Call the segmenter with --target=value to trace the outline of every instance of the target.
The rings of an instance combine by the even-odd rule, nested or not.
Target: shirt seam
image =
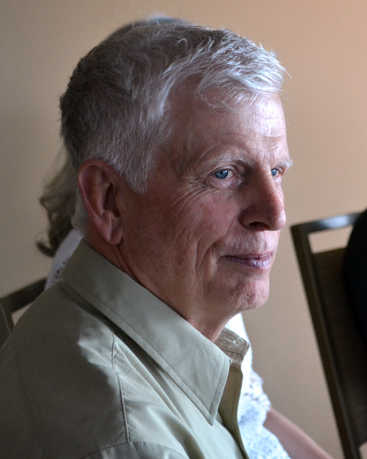
[[[124,401],[124,392],[122,386],[121,381],[116,371],[115,362],[115,356],[117,352],[116,339],[115,335],[113,333],[112,335],[113,339],[112,348],[112,354],[111,359],[112,367],[116,377],[119,389],[120,402],[122,414],[123,415],[124,425],[126,436],[127,442],[130,442],[130,433],[128,425],[127,418],[126,407]]]

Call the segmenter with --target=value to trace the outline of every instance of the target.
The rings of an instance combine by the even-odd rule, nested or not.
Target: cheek
[[[215,195],[202,207],[201,222],[201,227],[202,233],[206,238],[209,246],[220,242],[224,239],[228,238],[230,234],[235,233],[234,228],[237,226],[239,209],[237,205],[232,201],[225,199],[219,195]]]
[[[216,194],[200,199],[193,203],[192,202],[182,210],[177,221],[181,224],[183,229],[197,238],[204,237],[204,236],[212,241],[216,239],[219,236],[225,235],[233,223],[236,214],[236,210],[234,206],[226,200],[222,199]]]
[[[234,220],[235,212],[234,205],[218,193],[210,193],[198,188],[179,193],[164,202],[161,200],[152,202],[150,206],[144,206],[140,212],[135,212],[136,219],[132,228],[131,238],[133,238],[136,249],[151,253],[164,262],[176,266],[178,270],[186,265],[186,269],[195,270],[215,246],[216,242],[220,241],[229,231]]]
[[[177,220],[178,224],[173,230],[175,238],[173,244],[177,247],[181,248],[178,258],[180,264],[183,264],[189,260],[193,266],[196,272],[202,271],[204,266],[206,266],[203,272],[210,271],[215,268],[217,247],[223,245],[223,240],[227,239],[235,219],[235,213],[228,204],[221,205],[220,201],[214,202],[210,198],[180,214],[180,219]]]
[[[274,250],[277,251],[280,237],[280,231],[272,231],[269,236],[270,237],[274,239],[272,240],[273,244],[272,247],[274,247]]]
[[[168,262],[174,266],[174,270],[196,272],[196,266],[201,264],[201,261],[215,240],[218,229],[218,224],[213,219],[213,213],[211,208],[205,205],[202,200],[196,199],[189,199],[184,202],[182,201],[178,204],[167,207],[153,221],[154,227],[149,230],[154,232],[156,241],[162,248],[162,257]]]

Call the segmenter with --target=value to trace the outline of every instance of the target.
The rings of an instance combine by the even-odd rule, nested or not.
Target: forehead
[[[278,94],[269,96],[262,96],[252,101],[247,100],[232,105],[225,109],[214,109],[204,102],[181,98],[181,106],[175,105],[175,123],[173,140],[177,154],[175,160],[183,166],[217,156],[230,155],[236,155],[249,160],[274,160],[279,159],[288,161],[288,153],[286,133],[286,127],[282,105]]]

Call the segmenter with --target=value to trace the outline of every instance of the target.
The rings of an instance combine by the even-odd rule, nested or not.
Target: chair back
[[[17,311],[30,304],[41,294],[44,289],[45,283],[45,279],[43,278],[13,292],[3,297],[0,297],[0,348],[11,333],[14,326],[13,314]]]
[[[291,226],[291,233],[300,269],[325,375],[334,412],[345,457],[349,459],[361,459],[359,448],[367,439],[367,350],[363,340],[357,329],[353,312],[350,306],[345,287],[343,275],[343,266],[344,248],[317,252],[312,251],[310,240],[310,234],[327,230],[341,229],[354,224],[360,213],[352,213],[330,218],[317,220]]]

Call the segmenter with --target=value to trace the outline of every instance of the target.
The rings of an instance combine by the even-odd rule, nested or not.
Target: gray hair
[[[50,178],[46,182],[39,200],[40,203],[46,212],[48,220],[47,241],[42,240],[38,240],[36,244],[39,250],[44,254],[48,256],[54,256],[59,246],[68,234],[72,228],[71,219],[75,211],[75,194],[77,187],[77,181],[76,172],[70,161],[70,157],[63,145],[59,151],[57,157],[57,172]],[[60,160],[62,161],[60,168]]]
[[[164,23],[143,23],[128,30],[119,29],[88,53],[79,63],[73,73],[67,89],[60,102],[62,123],[61,132],[66,147],[70,153],[73,166],[77,169],[87,159],[100,159],[113,166],[135,192],[145,192],[148,175],[154,162],[154,153],[170,140],[172,123],[170,119],[170,96],[181,86],[190,80],[195,83],[194,94],[209,103],[206,96],[211,89],[219,89],[221,96],[215,104],[224,106],[229,102],[280,92],[282,86],[284,70],[273,52],[266,51],[262,46],[227,30],[214,30],[178,21]],[[83,213],[79,202],[76,213]],[[77,214],[72,222],[77,223]]]

